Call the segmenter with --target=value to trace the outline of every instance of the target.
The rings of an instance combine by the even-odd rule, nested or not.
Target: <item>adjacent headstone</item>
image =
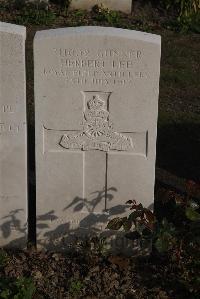
[[[37,32],[34,41],[36,133],[36,167],[38,244],[43,246],[54,245],[65,235],[86,233],[90,230],[97,232],[103,231],[110,218],[123,215],[127,211],[126,201],[134,199],[148,207],[152,207],[154,199],[154,189],[158,103],[160,61],[161,47],[160,36],[146,33],[122,29],[98,27],[80,27],[57,29]]]
[[[73,10],[78,9],[86,10],[90,10],[96,5],[101,5],[101,4],[105,7],[111,10],[121,11],[127,13],[131,13],[132,7],[132,0],[73,0],[70,2],[70,6],[69,8]]]
[[[26,28],[22,26],[4,23],[0,22],[0,246],[21,247],[26,246],[27,200],[27,168],[26,113],[26,95],[25,88],[26,84],[25,75],[25,50]]]

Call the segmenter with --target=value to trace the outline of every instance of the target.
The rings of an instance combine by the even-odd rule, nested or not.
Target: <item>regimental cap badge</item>
[[[105,102],[98,96],[100,95],[96,95],[89,101],[88,102],[88,108],[94,110],[100,110],[104,108],[105,104]]]

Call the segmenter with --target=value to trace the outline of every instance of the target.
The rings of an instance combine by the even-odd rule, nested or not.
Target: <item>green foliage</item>
[[[0,299],[32,299],[35,292],[35,287],[31,279],[32,278],[28,278],[22,277],[16,280],[8,279],[0,279]]]
[[[97,237],[92,237],[90,241],[90,248],[92,253],[99,255],[105,255],[107,254],[107,250],[106,237],[102,237],[98,236],[99,237],[95,236]]]
[[[176,11],[178,16],[177,20],[177,24],[174,23],[174,26],[178,28],[179,26],[182,31],[186,31],[191,30],[196,32],[200,32],[200,0],[162,0],[161,3],[164,7],[164,8],[168,10],[172,10]]]
[[[95,5],[92,10],[95,15],[95,19],[98,21],[107,22],[111,25],[117,25],[120,21],[120,16],[118,12],[116,11],[108,10],[110,9],[106,8],[102,5]]]
[[[162,0],[161,2],[163,6],[167,9],[173,9],[178,11],[180,17],[181,16],[188,16],[192,14],[197,13],[200,8],[200,1],[198,0]]]
[[[0,249],[0,268],[3,267],[4,267],[8,260],[8,256],[6,252],[2,249]]]
[[[23,9],[21,8],[25,7],[26,3],[25,4],[25,0],[14,0],[13,2],[15,10],[16,9]]]
[[[200,13],[193,13],[193,14],[186,16],[182,15],[184,16],[179,17],[178,22],[179,28],[180,26],[181,31],[186,32],[189,30],[198,33],[200,33]]]
[[[83,288],[84,287],[83,283],[79,280],[72,279],[70,283],[69,290],[70,294],[74,297],[78,296]]]
[[[111,230],[118,230],[122,227],[123,223],[123,218],[118,217],[113,219],[108,223],[107,228]]]
[[[154,213],[133,201],[128,201],[127,204],[130,204],[131,214],[127,217],[118,217],[111,220],[106,227],[109,229],[116,230],[123,229],[127,238],[134,240],[139,240],[141,245],[144,240],[151,240],[153,247],[158,254],[165,254],[176,266],[180,271],[180,279],[179,283],[191,293],[196,294],[200,294],[200,278],[198,275],[194,276],[200,265],[200,254],[199,250],[200,242],[200,238],[199,234],[200,228],[200,202],[195,195],[200,193],[200,186],[192,181],[188,181],[186,185],[186,195],[181,195],[171,191],[161,192],[160,196],[162,196],[159,201],[163,203],[164,214],[160,217],[156,217]]]
[[[199,221],[200,219],[200,214],[192,207],[190,206],[186,208],[186,216],[189,220],[194,221]]]
[[[108,222],[107,228],[113,230],[118,230],[122,227],[126,234],[127,239],[128,238],[134,240],[138,239],[141,243],[145,240],[150,240],[153,236],[153,231],[155,223],[155,217],[153,213],[153,212],[146,208],[144,208],[142,204],[137,204],[135,200],[131,200],[126,203],[130,205],[130,210],[132,211],[128,217],[121,217],[123,218],[118,217],[113,219]]]
[[[23,7],[25,8],[21,9],[19,14],[17,15],[15,19],[16,23],[26,25],[30,24],[37,25],[48,25],[52,24],[55,20],[56,16],[52,11],[43,9],[27,7]]]
[[[155,243],[154,243],[157,250],[161,253],[166,252],[170,249],[173,248],[173,244],[175,235],[175,228],[172,224],[167,221],[167,219],[163,219],[162,223],[158,226],[157,231],[155,234]]]
[[[18,291],[18,295],[17,293],[14,297],[14,299],[21,299],[25,298],[27,299],[31,299],[35,291],[35,287],[31,279],[30,278],[26,278],[22,277],[17,280],[15,284]]]
[[[61,13],[67,14],[67,13],[70,3],[72,0],[51,0],[51,2],[60,6],[61,8]]]

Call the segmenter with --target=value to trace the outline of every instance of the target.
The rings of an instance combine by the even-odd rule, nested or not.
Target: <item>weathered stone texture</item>
[[[35,70],[36,148],[37,208],[39,244],[55,240],[64,234],[77,233],[82,234],[88,230],[103,231],[109,219],[117,215],[123,215],[126,211],[125,201],[135,199],[148,207],[153,206],[154,196],[155,164],[156,152],[156,134],[158,107],[159,77],[160,65],[160,36],[134,31],[113,28],[93,27],[79,27],[42,31],[37,33],[34,42]]]
[[[25,49],[26,29],[25,27],[0,22],[0,27],[0,247],[6,245],[12,247],[22,247],[26,245],[27,200],[27,163],[26,108],[26,94],[25,65]]]

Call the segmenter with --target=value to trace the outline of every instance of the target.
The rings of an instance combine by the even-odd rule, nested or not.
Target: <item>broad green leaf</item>
[[[111,230],[119,230],[123,224],[123,220],[121,218],[117,217],[118,218],[115,218],[110,221],[109,222],[106,228],[107,228]]]
[[[189,208],[186,208],[186,216],[189,220],[194,221],[199,221],[200,219],[200,214],[195,210],[191,207],[187,207]]]
[[[130,231],[130,230],[132,226],[132,221],[131,221],[127,219],[123,224],[123,227],[126,232],[129,231]]]
[[[141,211],[136,211],[132,212],[129,216],[129,220],[134,221],[139,217],[141,217],[142,214]]]

